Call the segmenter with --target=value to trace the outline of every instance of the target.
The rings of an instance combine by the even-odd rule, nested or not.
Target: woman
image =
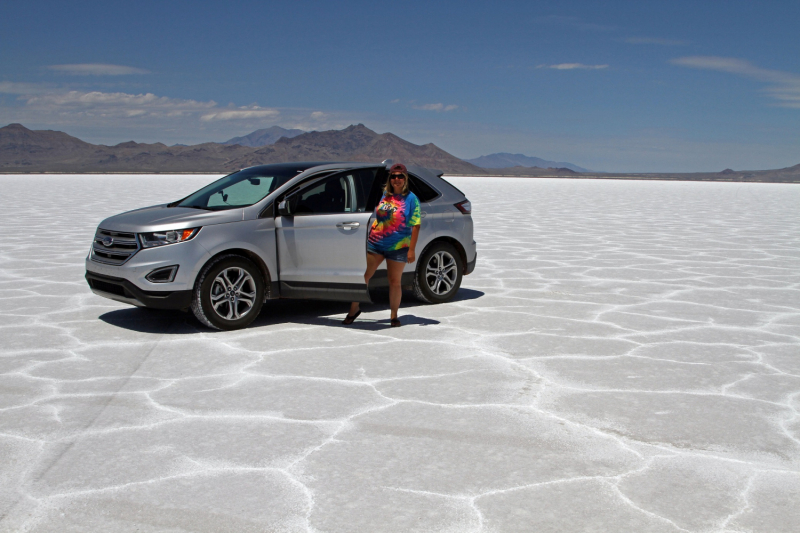
[[[420,212],[420,202],[414,193],[409,191],[409,180],[406,166],[398,163],[390,167],[389,178],[383,190],[383,195],[375,211],[375,219],[369,231],[367,247],[367,268],[363,279],[367,285],[380,264],[386,259],[388,278],[390,290],[391,327],[400,327],[401,323],[397,316],[402,294],[401,278],[405,264],[415,262],[415,250],[421,221]],[[349,313],[343,322],[344,326],[351,324],[361,313],[358,302],[352,302]]]

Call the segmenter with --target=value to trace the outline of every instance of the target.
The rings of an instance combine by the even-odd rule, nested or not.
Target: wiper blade
[[[196,205],[182,206],[178,205],[177,207],[182,207],[195,209],[206,210],[211,211],[212,209],[207,207],[197,206]]]

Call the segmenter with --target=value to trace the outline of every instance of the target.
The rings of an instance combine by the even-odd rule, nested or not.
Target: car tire
[[[452,300],[460,288],[464,269],[461,257],[453,245],[440,241],[432,244],[426,249],[418,261],[414,279],[413,289],[415,297],[420,301],[426,303],[443,303]]]
[[[218,258],[205,266],[199,275],[195,284],[191,307],[192,311],[198,320],[207,327],[220,330],[233,330],[246,327],[257,317],[263,304],[265,284],[260,270],[251,260],[238,255],[230,254]]]

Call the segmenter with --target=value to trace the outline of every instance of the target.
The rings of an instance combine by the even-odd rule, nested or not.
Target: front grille
[[[94,240],[91,259],[96,262],[115,265],[121,265],[131,258],[141,248],[135,233],[119,232],[102,229],[98,228]]]

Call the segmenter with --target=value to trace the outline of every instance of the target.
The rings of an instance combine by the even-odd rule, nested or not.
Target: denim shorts
[[[368,243],[367,248],[368,253],[372,253],[374,254],[381,255],[387,260],[395,261],[405,263],[407,262],[409,248],[404,248],[397,250],[380,251],[372,246],[371,243]]]

